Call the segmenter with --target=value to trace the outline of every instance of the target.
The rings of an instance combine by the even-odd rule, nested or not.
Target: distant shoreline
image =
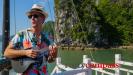
[[[61,49],[66,50],[70,50],[68,49],[73,50],[99,50],[112,49],[133,49],[133,46],[120,46],[116,47],[104,48],[100,47],[102,48],[90,47],[84,47],[80,46],[82,47],[78,47],[66,46],[59,46]]]
[[[100,47],[102,48],[93,47],[79,46],[58,46],[63,49],[68,49],[81,50],[99,50],[112,49],[133,49],[133,46],[131,45],[127,46],[120,46],[107,48],[104,48]],[[0,51],[2,48],[2,40],[0,40]]]

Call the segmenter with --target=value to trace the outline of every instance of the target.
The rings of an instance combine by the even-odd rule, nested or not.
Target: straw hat
[[[31,7],[30,11],[29,11],[25,14],[29,15],[33,12],[38,12],[44,15],[46,19],[48,17],[48,13],[45,11],[43,6],[37,4],[33,4],[32,9]]]

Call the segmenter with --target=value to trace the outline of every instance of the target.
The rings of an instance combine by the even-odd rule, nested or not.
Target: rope
[[[81,22],[78,15],[75,5],[73,1],[74,0],[70,0],[72,1],[72,4],[74,8],[74,10],[77,16],[77,18],[79,21],[82,31],[83,31],[83,26],[82,28]],[[95,60],[91,51],[92,50],[89,51],[92,59],[92,61],[96,61]],[[84,34],[84,38],[86,38],[85,40],[86,40],[86,44],[87,42],[87,38],[85,36]]]
[[[80,24],[80,26],[83,32],[83,26],[82,28],[81,22],[78,15],[75,5],[73,1],[74,0],[71,0],[72,4],[74,8],[74,10],[76,14]],[[53,20],[52,13],[50,8],[50,4],[49,0],[46,1],[48,1],[48,5],[50,13],[50,17],[52,21]],[[93,61],[95,60],[91,51],[90,49],[89,53],[90,51],[90,55]],[[58,56],[60,56],[60,52],[58,48]],[[87,38],[85,36],[84,34],[84,38],[86,38],[85,41],[86,40],[87,43]],[[51,28],[54,29],[54,26]],[[54,34],[55,34],[55,33],[54,32]],[[54,39],[54,41],[55,41],[55,40]]]
[[[52,13],[50,8],[50,4],[49,0],[46,1],[48,1],[48,5],[50,13],[50,17],[53,22],[54,20],[52,16]],[[60,57],[61,55],[61,51],[60,53],[61,50],[59,46],[58,49],[57,57]],[[55,39],[57,38],[55,37],[54,38],[54,42],[57,43],[58,43]],[[55,31],[55,27],[54,27],[55,23],[52,27],[53,30],[54,28],[54,31]],[[54,32],[53,31],[54,37],[56,34],[56,32]],[[54,10],[54,9],[53,8],[53,10]]]
[[[50,13],[51,20],[54,21],[54,20],[52,16],[52,12],[51,12],[49,0],[47,0],[48,2],[49,9]],[[54,29],[54,25],[53,27],[52,25],[52,29]],[[53,31],[54,35],[56,34],[54,33]],[[54,30],[54,31],[55,31],[56,30]]]
[[[51,20],[54,20],[52,16],[52,12],[51,12],[49,0],[48,0],[48,4],[50,12],[51,16],[50,14]]]
[[[16,33],[16,11],[15,6],[16,8],[15,4],[16,6],[15,0],[14,1],[14,19],[15,31],[15,35]]]

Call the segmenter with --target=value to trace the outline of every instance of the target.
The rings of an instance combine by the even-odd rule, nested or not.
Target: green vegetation
[[[102,24],[102,25],[105,30],[107,25],[108,26],[109,25],[113,28],[110,28],[111,31],[107,33],[110,34],[108,33],[113,34],[107,37],[110,37],[110,41],[112,41],[114,38],[115,42],[117,40],[121,41],[121,44],[128,45],[132,43],[133,43],[133,24],[132,26],[133,20],[133,7],[132,9],[133,5],[132,2],[128,0],[120,0],[116,2],[111,2],[108,0],[104,1],[106,0],[101,0],[100,5],[99,3],[99,7],[98,5],[97,8],[101,13],[104,19],[105,24],[106,23],[106,27],[104,24]],[[101,20],[103,20],[102,18]],[[103,31],[105,32],[107,31]],[[113,39],[112,38],[113,36]]]
[[[98,38],[100,39],[100,44],[102,44],[106,42],[106,44],[110,46],[127,45],[131,45],[133,42],[133,1],[129,0],[98,0],[99,2],[99,4],[97,6],[95,0],[94,1],[90,0],[65,0],[59,1],[61,0],[56,0],[55,2],[55,6],[57,10],[69,10],[68,13],[73,12],[73,11],[78,14],[77,15],[78,22],[74,24],[70,31],[65,32],[65,36],[66,35],[68,35],[68,33],[72,33],[70,35],[74,41],[78,39],[84,44],[93,43],[97,37]],[[65,21],[66,25],[67,25],[68,22],[67,21],[71,16],[67,15],[67,17]],[[97,26],[99,29],[100,30],[96,33]],[[56,11],[56,14],[58,18],[58,11]],[[95,35],[99,34],[98,35],[98,36]],[[63,30],[65,31],[65,29]],[[64,3],[61,3],[62,2]]]
[[[54,22],[53,21],[49,21],[47,22],[43,25],[43,29],[44,31],[52,34],[53,35],[54,35],[54,31],[55,33],[54,28]]]

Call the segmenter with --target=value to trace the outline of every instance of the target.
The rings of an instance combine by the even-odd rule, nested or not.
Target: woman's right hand
[[[27,49],[29,50],[25,50],[25,54],[27,57],[36,58],[38,54],[38,51],[34,49]]]

